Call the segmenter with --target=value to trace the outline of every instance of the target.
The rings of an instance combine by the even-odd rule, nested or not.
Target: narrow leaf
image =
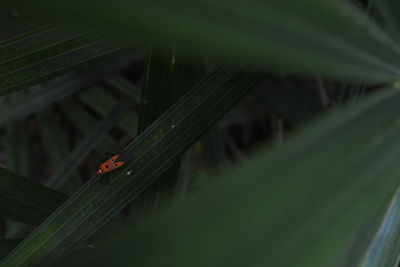
[[[139,88],[125,78],[120,75],[116,75],[107,79],[106,80],[107,83],[129,97],[134,101],[137,103],[140,103],[140,95],[141,93]]]
[[[360,248],[359,237],[370,226],[399,184],[400,158],[399,90],[392,88],[366,98],[342,110],[328,114],[280,146],[264,149],[251,159],[225,174],[205,189],[159,213],[148,217],[139,223],[125,228],[97,250],[76,256],[69,263],[75,266],[95,265],[100,266],[123,266],[127,265],[148,266],[291,266],[358,266],[360,259],[358,252],[353,250],[354,246]]]
[[[400,236],[400,189],[398,189],[395,194],[390,204],[387,208],[386,213],[383,219],[380,223],[375,235],[368,249],[362,262],[361,266],[370,267],[374,266],[381,267],[385,266],[390,267],[395,266],[399,264],[400,246],[399,240]]]
[[[400,41],[400,20],[397,15],[400,10],[400,5],[398,1],[392,0],[380,0],[378,1],[372,1],[372,4],[376,7],[379,14],[379,18],[385,25],[389,30],[393,37],[398,41]]]
[[[52,164],[52,171],[54,172],[56,168],[63,164],[68,155],[70,151],[66,137],[60,125],[57,121],[56,114],[49,112],[45,112],[40,114],[37,118],[38,125],[38,129],[41,138],[41,142],[44,147],[49,159]],[[73,175],[73,179],[71,179],[69,185],[68,183],[69,192],[73,192],[82,185],[81,177],[77,171]]]
[[[228,65],[220,68],[201,82],[190,91],[144,132],[135,139],[133,143],[126,147],[126,151],[131,153],[134,160],[128,163],[124,171],[114,171],[110,176],[112,185],[108,184],[104,176],[93,180],[77,192],[46,221],[40,226],[6,258],[1,262],[1,266],[30,265],[44,265],[53,261],[90,236],[113,217],[116,213],[136,197],[175,161],[177,157],[191,145],[257,82],[263,77],[263,73],[255,70],[249,66],[237,67]]]
[[[24,176],[29,176],[30,172],[30,168],[29,151],[30,148],[29,141],[30,143],[29,124],[27,121],[21,121],[7,127],[5,142],[5,150],[7,154],[8,162],[7,167],[11,170],[20,174]]]
[[[400,49],[390,36],[362,11],[349,1],[327,0],[329,1],[311,0],[300,1],[294,0],[247,1],[211,0],[173,0],[169,1],[153,0],[138,0],[133,2],[128,0],[115,0],[112,4],[105,0],[89,0],[85,2],[74,0],[63,3],[46,0],[40,0],[32,2],[24,0],[15,0],[7,5],[22,10],[28,14],[45,15],[54,18],[66,18],[76,23],[78,19],[84,25],[90,22],[97,26],[99,22],[107,28],[128,32],[131,36],[136,36],[155,41],[159,44],[173,44],[194,54],[206,51],[218,57],[234,58],[238,61],[280,65],[293,67],[298,71],[316,72],[343,80],[350,79],[354,80],[389,81],[397,80],[400,73]]]
[[[66,196],[51,190],[47,188],[3,168],[0,168],[0,215],[1,219],[6,219],[35,224],[41,223],[46,218],[59,206],[66,200]]]
[[[110,38],[102,40],[96,40],[88,44],[84,43],[81,47],[65,47],[57,48],[57,54],[43,59],[42,52],[37,57],[41,61],[35,59],[32,63],[29,59],[23,62],[24,58],[20,59],[21,63],[16,63],[12,62],[13,65],[4,65],[2,72],[0,64],[0,95],[8,94],[16,90],[40,83],[70,72],[86,69],[123,52],[129,50],[131,43],[127,41],[118,41],[114,38]]]
[[[92,129],[96,127],[97,119],[88,112],[80,103],[73,99],[67,99],[61,103],[61,107],[63,110],[65,115],[68,119],[78,130],[83,136],[89,135]],[[106,152],[109,152],[116,148],[115,142],[111,136],[106,136],[99,144],[95,149],[102,155]]]
[[[52,27],[38,31],[34,34],[29,35],[25,34],[20,38],[18,37],[0,43],[0,74],[11,72],[51,57],[55,56],[97,40],[100,38],[100,34],[90,34],[86,31],[69,28],[71,27],[60,26],[62,27]]]
[[[184,58],[175,48],[167,48],[158,50],[153,47],[149,47],[148,52],[144,76],[143,88],[141,98],[138,125],[138,133],[141,133],[156,120],[169,108],[183,96],[196,82],[197,67],[195,62]],[[179,172],[182,159],[178,159],[160,178],[158,182],[151,188],[149,194],[155,193],[157,195],[150,200],[155,202],[156,207],[159,200],[160,190],[164,193],[161,197],[169,197],[175,186]]]
[[[125,54],[120,57],[108,61],[101,65],[83,73],[76,74],[54,81],[49,82],[43,89],[38,92],[30,94],[20,98],[15,101],[11,101],[7,104],[1,107],[0,118],[0,126],[24,118],[29,115],[35,113],[48,107],[52,104],[59,101],[85,87],[97,81],[105,76],[110,75],[124,68],[130,64],[135,56],[131,54]]]
[[[87,89],[78,95],[79,99],[94,110],[101,115],[107,115],[117,103],[117,100],[109,93],[103,88],[98,86]],[[134,136],[136,135],[136,127],[132,127],[133,125],[137,125],[137,113],[131,110],[124,117],[118,124],[120,128]]]
[[[69,154],[67,158],[64,160],[63,164],[59,166],[46,184],[49,187],[57,189],[61,188],[61,187],[74,171],[78,168],[80,164],[94,148],[108,133],[111,128],[116,124],[129,108],[130,102],[128,101],[123,101],[115,106],[110,113],[101,120],[84,139],[73,152]]]

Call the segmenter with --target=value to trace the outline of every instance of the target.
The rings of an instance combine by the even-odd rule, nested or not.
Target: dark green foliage
[[[317,72],[341,79],[377,81],[395,81],[400,73],[398,57],[400,56],[397,43],[349,1],[330,1],[309,0],[302,2],[295,0],[271,0],[263,2],[255,0],[240,2],[206,0],[200,1],[173,0],[168,2],[159,0],[150,1],[144,0],[115,0],[111,6],[107,0],[87,0],[84,4],[78,0],[73,0],[61,3],[48,0],[39,0],[32,2],[21,0],[15,0],[8,5],[27,12],[35,10],[36,16],[41,15],[52,18],[62,16],[66,19],[77,20],[87,25],[87,14],[91,13],[93,25],[100,24],[107,28],[120,29],[134,36],[154,40],[161,45],[173,43],[192,53],[200,53],[207,51],[216,57],[227,56],[243,62],[250,60],[255,63],[294,67],[301,71]]]
[[[126,112],[131,104],[130,101],[124,101],[119,103],[98,123],[93,128],[86,136],[74,151],[65,158],[61,165],[58,166],[54,173],[51,177],[49,181],[46,182],[46,185],[52,188],[59,189],[61,188],[69,177],[78,167],[81,162],[100,141],[107,135],[109,130],[115,125]]]
[[[141,97],[141,104],[139,112],[138,133],[142,133],[145,130],[155,121],[169,108],[181,98],[195,83],[198,72],[198,66],[194,60],[191,61],[182,57],[179,51],[173,48],[167,48],[159,51],[151,47],[149,47],[145,69],[143,85],[143,89]],[[159,187],[164,188],[169,187],[167,194],[171,195],[173,191],[180,171],[181,159],[177,159],[175,163],[163,174],[159,178],[160,181],[153,186],[156,195],[155,197],[146,196],[156,207],[159,196]]]
[[[3,219],[7,219],[36,224],[40,223],[62,203],[66,200],[66,196],[58,193],[40,185],[33,181],[29,180],[3,168],[0,168],[0,217]]]
[[[400,256],[398,200],[400,146],[398,141],[399,129],[400,26],[398,16],[400,6],[395,0],[304,0],[233,1],[223,0],[134,0],[95,1],[5,0],[0,5],[0,190],[0,266],[45,266],[51,264],[63,266],[235,266],[396,266]],[[117,153],[131,156],[123,167],[100,176],[94,175],[100,164]]]
[[[141,266],[337,266],[357,266],[359,259],[355,260],[348,256],[349,249],[364,249],[365,242],[353,244],[362,228],[364,241],[369,241],[369,222],[376,221],[375,216],[394,192],[399,181],[400,142],[398,138],[400,127],[398,123],[400,94],[397,89],[390,89],[358,103],[339,112],[333,112],[323,119],[316,121],[302,133],[281,146],[262,152],[242,166],[231,171],[207,189],[191,196],[188,200],[179,202],[160,213],[146,218],[139,223],[132,223],[135,227],[126,225],[120,232],[95,250],[73,255],[74,261],[66,261],[73,266],[86,266],[90,263],[99,266],[123,266],[127,262],[134,262]],[[364,168],[363,163],[375,164],[374,172]]]
[[[47,108],[51,105],[75,93],[79,90],[95,82],[105,75],[109,75],[127,66],[132,60],[132,55],[126,54],[121,58],[117,58],[117,60],[109,61],[104,64],[84,73],[78,74],[58,80],[50,82],[39,91],[24,95],[19,95],[19,98],[12,100],[1,108],[0,119],[0,126],[4,125],[13,121],[22,119],[29,115]]]
[[[80,189],[43,224],[8,256],[1,262],[5,266],[20,265],[38,265],[47,264],[87,238],[108,221],[122,208],[148,186],[176,160],[179,155],[194,142],[208,128],[219,118],[258,81],[263,77],[263,73],[255,70],[249,66],[237,67],[227,65],[218,69],[198,84],[170,109],[129,145],[124,150],[131,153],[134,159],[121,171],[110,173],[111,185],[109,185],[104,176],[99,177]],[[194,120],[199,114],[203,115],[198,120]]]
[[[43,82],[60,75],[79,70],[85,69],[120,53],[131,44],[129,41],[115,41],[115,37],[107,37],[101,40],[99,34],[86,34],[84,32],[61,27],[40,32],[29,35],[25,35],[21,38],[17,38],[13,42],[7,41],[0,48],[0,53],[3,55],[0,58],[0,95],[8,94],[16,90]],[[5,50],[2,54],[1,50]]]

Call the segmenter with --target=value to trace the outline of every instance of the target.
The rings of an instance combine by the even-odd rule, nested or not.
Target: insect
[[[130,153],[126,152],[125,153],[121,153],[114,156],[110,158],[101,164],[96,173],[97,176],[99,176],[107,173],[123,166],[127,162],[131,159],[131,157]]]

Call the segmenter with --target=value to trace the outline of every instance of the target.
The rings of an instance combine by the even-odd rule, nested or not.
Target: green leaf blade
[[[73,152],[71,152],[61,165],[59,165],[50,179],[46,184],[48,187],[57,189],[61,188],[61,187],[70,176],[79,166],[79,165],[88,154],[95,148],[97,144],[107,136],[109,130],[116,124],[129,108],[130,101],[123,101],[119,103],[98,123],[95,126]]]
[[[123,54],[92,69],[82,73],[74,74],[68,77],[55,81],[49,82],[43,89],[38,92],[32,93],[20,98],[15,101],[11,101],[1,107],[0,118],[0,126],[6,125],[11,122],[19,120],[49,107],[51,104],[56,103],[89,85],[96,82],[104,76],[111,75],[129,65],[135,56],[131,53]]]
[[[364,266],[368,267],[373,266],[394,266],[398,263],[400,250],[399,237],[400,230],[399,227],[400,221],[399,204],[400,206],[399,197],[399,190],[397,190],[390,204],[386,210],[385,214],[382,221],[379,224],[377,228],[373,239],[366,251],[365,255],[362,259],[360,266]]]
[[[29,86],[34,85],[67,73],[76,70],[84,69],[95,64],[108,57],[117,55],[129,47],[129,43],[123,43],[119,44],[112,40],[102,40],[77,50],[52,58],[43,61],[23,68],[7,74],[0,75],[0,95],[4,95],[16,90]]]
[[[140,222],[126,228],[95,250],[84,255],[77,255],[68,263],[83,266],[88,263],[106,266],[111,263],[117,265],[132,263],[142,266],[247,266],[358,266],[360,259],[352,250],[356,244],[360,250],[366,249],[370,240],[365,240],[363,245],[358,244],[360,229],[368,229],[375,216],[387,203],[388,197],[394,192],[399,181],[398,174],[400,167],[397,163],[400,159],[400,145],[398,138],[400,127],[398,122],[400,93],[397,89],[388,89],[340,111],[329,114],[308,127],[299,135],[280,146],[262,151],[246,163],[230,171],[207,188],[157,214],[151,215]],[[98,258],[106,252],[108,256]]]
[[[365,14],[347,1],[328,1],[308,0],[300,3],[294,0],[282,2],[277,0],[264,2],[254,0],[243,2],[220,1],[174,0],[167,3],[160,1],[137,1],[117,0],[112,6],[105,0],[87,2],[79,11],[70,3],[63,5],[47,0],[41,0],[29,5],[23,1],[13,2],[13,6],[23,10],[29,8],[35,9],[42,14],[52,17],[56,15],[71,19],[81,18],[82,23],[87,23],[87,14],[92,14],[94,21],[112,29],[120,29],[128,33],[160,44],[171,43],[187,51],[196,53],[206,51],[218,57],[229,57],[241,62],[249,62],[293,67],[298,70],[317,73],[344,80],[391,81],[397,80],[400,73],[399,57],[400,51],[397,45],[387,33]],[[78,0],[71,3],[82,4]]]
[[[1,185],[0,196],[0,214],[3,219],[7,219],[34,224],[41,223],[46,218],[60,205],[66,200],[66,196],[51,190],[34,182],[0,167],[0,181]]]
[[[201,82],[155,123],[139,136],[132,145],[127,147],[126,151],[133,152],[134,160],[128,164],[125,170],[112,173],[111,187],[107,185],[107,181],[102,177],[95,179],[76,193],[63,205],[43,224],[7,257],[2,262],[3,266],[16,265],[39,265],[51,262],[88,237],[113,217],[113,215],[126,205],[168,168],[173,161],[219,118],[257,82],[262,78],[264,74],[254,70],[248,66],[242,67],[225,66]],[[199,113],[203,115],[197,120],[193,121],[193,117],[197,117]],[[48,228],[54,229],[49,233]]]

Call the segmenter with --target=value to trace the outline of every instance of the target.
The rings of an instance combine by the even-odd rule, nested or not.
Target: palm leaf
[[[118,57],[110,61],[108,61],[94,68],[83,73],[75,74],[58,80],[52,81],[43,87],[40,91],[27,94],[17,99],[9,101],[10,102],[2,106],[0,114],[0,126],[22,119],[30,115],[41,111],[84,88],[96,82],[105,76],[110,75],[126,67],[131,63],[135,55],[131,54],[125,54],[121,57]]]
[[[118,40],[115,36],[102,38],[100,34],[86,33],[81,30],[76,30],[65,27],[56,27],[29,34],[25,34],[21,37],[16,37],[9,41],[4,41],[0,46],[0,52],[2,51],[0,59],[0,95],[4,95],[23,88],[40,83],[64,74],[71,72],[85,69],[109,58],[115,56],[128,49],[131,43],[128,41]]]
[[[62,164],[58,166],[54,173],[46,184],[48,186],[52,188],[60,189],[73,172],[79,167],[79,165],[101,140],[107,136],[108,132],[115,124],[119,122],[120,118],[124,115],[128,108],[130,103],[129,101],[124,101],[117,104],[107,116],[106,116],[98,123],[96,125],[75,150],[71,153],[68,156],[63,162]]]
[[[132,263],[142,266],[287,266],[359,266],[371,239],[370,232],[381,210],[388,202],[388,196],[394,193],[399,181],[400,144],[398,137],[400,130],[398,121],[400,93],[397,88],[386,90],[363,100],[338,112],[332,112],[280,146],[265,149],[244,164],[222,175],[218,181],[196,194],[171,206],[159,214],[148,216],[138,223],[122,229],[99,248],[84,254],[73,255],[68,262],[73,265],[86,267],[88,263],[100,266],[121,266]]]
[[[66,196],[51,190],[47,188],[3,168],[0,168],[0,214],[1,218],[34,224],[39,224],[46,218],[59,206],[66,200]]]
[[[205,51],[219,57],[229,57],[241,61],[248,61],[294,67],[295,70],[315,72],[344,80],[345,79],[373,81],[396,80],[400,73],[399,60],[400,51],[396,43],[366,15],[348,1],[328,1],[308,0],[300,2],[293,0],[286,1],[272,0],[264,2],[253,0],[242,2],[203,0],[173,0],[168,2],[157,0],[150,1],[144,0],[133,1],[117,0],[111,5],[106,0],[84,1],[72,0],[65,4],[46,0],[32,2],[20,0],[10,2],[8,6],[27,12],[34,10],[36,15],[69,19],[76,23],[78,19],[86,26],[89,17],[94,26],[100,24],[111,29],[119,29],[128,33],[132,36],[140,36],[146,39],[155,41],[159,44],[172,43],[187,51],[199,53]],[[75,8],[78,4],[81,8]]]
[[[148,186],[180,156],[182,152],[197,140],[199,136],[219,118],[264,75],[248,66],[236,67],[228,65],[220,68],[197,85],[135,140],[132,144],[126,147],[125,151],[132,153],[134,160],[128,164],[125,170],[111,173],[111,187],[104,177],[99,177],[79,190],[31,235],[1,262],[2,266],[19,265],[41,265],[49,263],[91,235],[108,221],[122,208],[126,205]]]
[[[399,207],[400,203],[399,194],[400,192],[398,188],[390,204],[387,209],[383,219],[380,223],[372,241],[369,246],[362,261],[361,266],[395,266],[398,264],[400,251],[399,236],[400,231],[399,227],[400,223],[400,218]]]

